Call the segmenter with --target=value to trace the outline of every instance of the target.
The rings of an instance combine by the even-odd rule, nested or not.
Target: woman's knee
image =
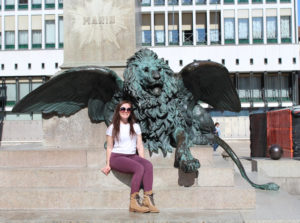
[[[147,160],[147,163],[146,161],[144,165],[145,171],[153,171],[153,166],[151,162]]]

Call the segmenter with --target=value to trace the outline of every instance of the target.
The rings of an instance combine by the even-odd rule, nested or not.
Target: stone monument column
[[[140,0],[64,0],[64,64],[61,66],[62,70],[80,66],[88,66],[93,65],[109,67],[122,77],[124,69],[126,65],[126,60],[134,54],[141,47],[141,31]],[[44,145],[66,148],[81,147],[102,147],[105,140],[105,131],[106,127],[104,123],[98,124],[93,124],[88,117],[86,108],[68,118],[62,117],[63,118],[53,117],[49,119],[43,118]]]

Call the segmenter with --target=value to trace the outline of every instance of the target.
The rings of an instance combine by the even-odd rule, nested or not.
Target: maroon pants
[[[151,162],[143,158],[142,158],[135,154],[131,155],[114,153],[111,153],[110,161],[110,165],[112,170],[116,170],[120,172],[127,173],[131,173],[133,174],[131,182],[131,194],[139,191],[142,182],[144,187],[144,191],[148,191],[152,190],[153,178],[153,167]]]

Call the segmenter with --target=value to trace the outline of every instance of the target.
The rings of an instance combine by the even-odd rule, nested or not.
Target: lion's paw
[[[200,168],[200,164],[199,160],[194,158],[195,159],[189,160],[181,160],[179,163],[179,167],[183,172],[188,173],[195,172]]]

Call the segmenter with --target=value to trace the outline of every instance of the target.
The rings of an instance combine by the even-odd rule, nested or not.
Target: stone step
[[[13,147],[13,149],[9,149],[9,147],[0,151],[0,167],[103,167],[105,164],[105,150],[101,148],[96,149],[94,148],[90,149],[86,148],[70,149],[66,149],[48,148],[42,146],[31,149],[29,145],[25,150],[23,145],[22,149],[18,149],[18,147]],[[198,158],[202,166],[208,166],[212,165],[212,149],[208,146],[200,146],[191,148],[193,155]],[[154,166],[169,167],[173,167],[174,161],[174,153],[169,154],[165,159],[162,154],[153,154],[151,158],[146,150],[145,154],[147,159],[150,159]]]
[[[102,173],[99,168],[0,168],[0,187],[15,187],[28,188],[33,187],[37,188],[42,187],[49,187],[53,188],[57,187],[84,188],[88,187],[119,188],[126,188],[130,186],[131,174],[124,174],[113,170],[112,173],[107,176]],[[225,166],[205,167],[200,167],[198,178],[195,179],[195,186],[234,186],[233,169],[229,166],[223,165]],[[182,185],[188,181],[194,180],[193,174],[185,174],[174,168],[154,167],[154,187],[165,186],[177,186],[178,184]]]
[[[30,210],[31,209],[104,209],[127,209],[129,205],[129,189],[119,189],[115,190],[109,189],[82,189],[58,188],[54,189],[49,188],[37,189],[15,188],[0,188],[0,210],[7,209],[13,210],[20,209]],[[254,209],[256,201],[255,189],[247,187],[241,187],[173,187],[157,188],[155,191],[155,199],[156,205],[160,208],[171,208],[209,210],[213,210],[220,209],[224,210],[241,209]]]

